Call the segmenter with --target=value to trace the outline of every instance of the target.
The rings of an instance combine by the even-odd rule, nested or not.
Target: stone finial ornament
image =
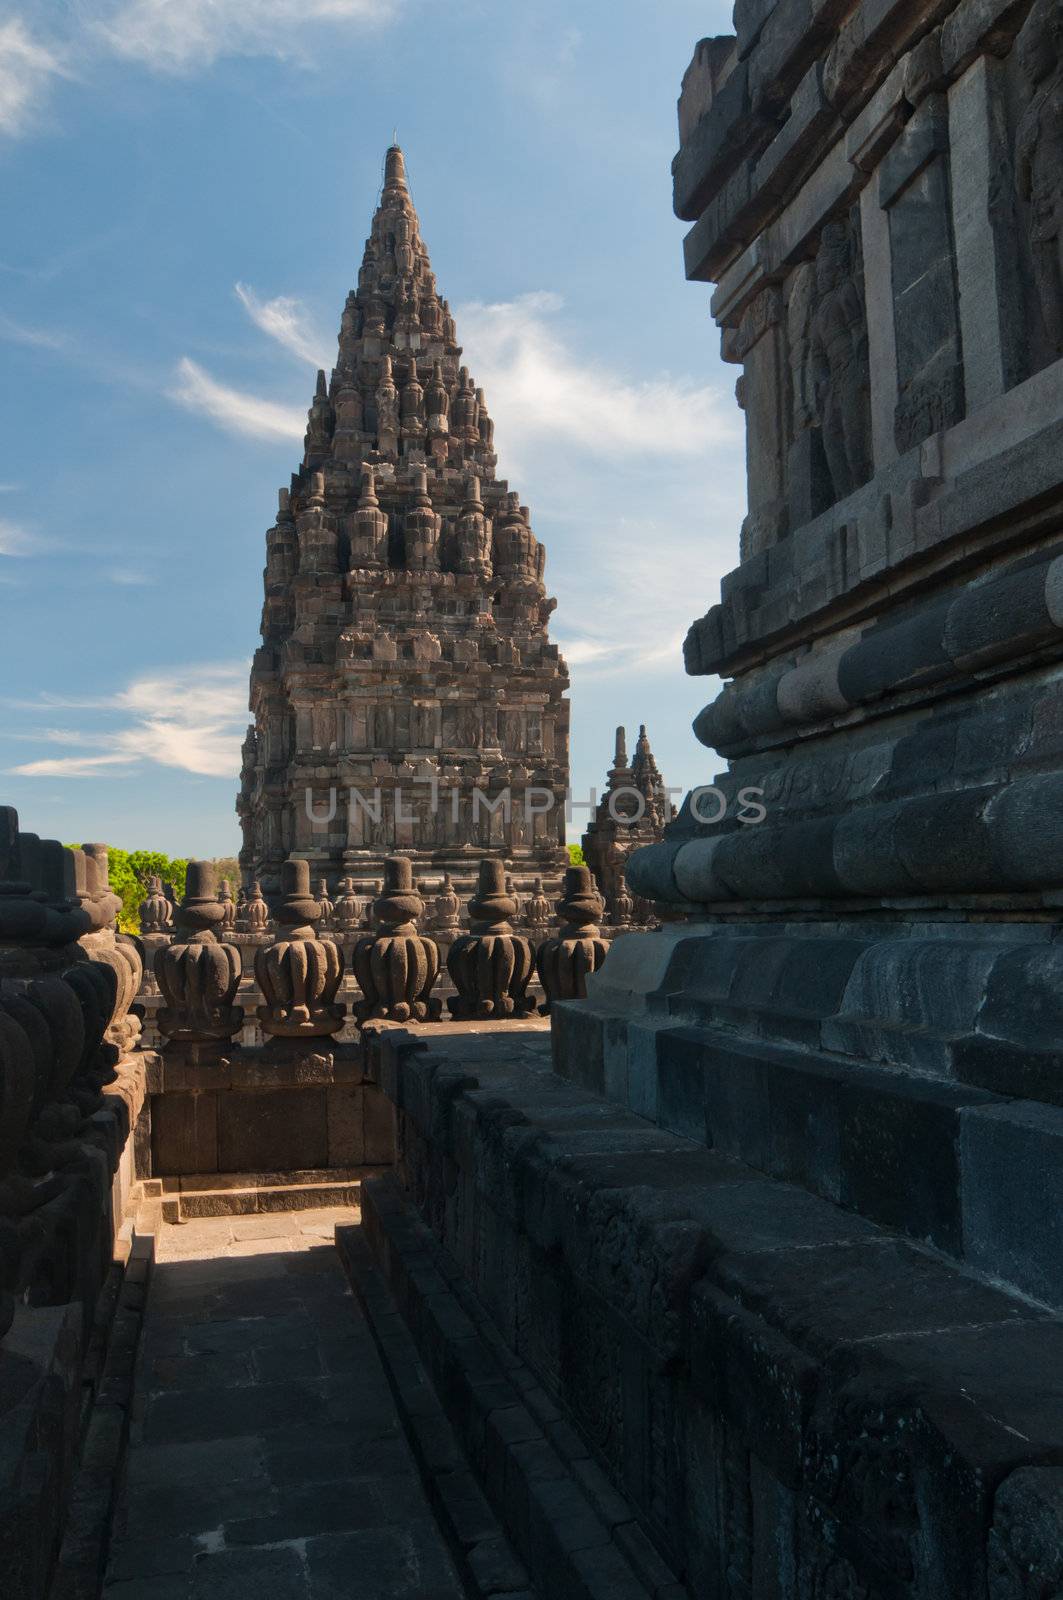
[[[442,1004],[429,994],[439,974],[439,952],[434,940],[418,934],[415,920],[423,914],[424,903],[414,884],[411,863],[407,857],[387,857],[383,890],[373,903],[374,931],[356,942],[352,955],[352,966],[364,998],[353,1008],[360,1023],[375,1017],[399,1021],[421,1021],[438,1018]]]
[[[154,970],[165,1004],[156,1018],[158,1029],[175,1043],[216,1044],[229,1039],[242,1026],[243,1010],[232,1005],[241,974],[241,961],[238,948],[218,940],[215,930],[221,927],[226,912],[215,894],[213,870],[208,862],[191,861],[188,865],[185,894],[175,916],[175,942],[156,952]]]
[[[455,526],[456,548],[456,566],[460,572],[489,577],[491,573],[491,528],[481,497],[481,482],[478,476],[471,476],[467,483],[461,511]]]
[[[426,571],[438,568],[441,519],[433,510],[428,488],[427,472],[424,467],[415,468],[410,505],[405,518],[405,548],[407,568],[411,571]]]
[[[442,932],[454,933],[460,928],[461,899],[454,890],[451,875],[445,872],[443,882],[433,902],[433,931],[437,933]]]
[[[141,952],[129,936],[117,933],[117,915],[121,908],[121,900],[109,887],[109,853],[107,844],[87,843],[82,848],[85,859],[87,891],[106,919],[101,927],[82,937],[79,943],[86,959],[111,968],[115,981],[115,996],[104,1038],[114,1055],[114,1060],[135,1048],[141,1029],[140,1017],[129,1010],[140,989],[143,977],[143,960]]]
[[[329,895],[327,881],[322,877],[318,883],[316,896],[319,908],[319,917],[318,926],[320,932],[331,929],[334,920],[335,906]]]
[[[425,392],[425,405],[430,432],[446,433],[448,426],[449,397],[443,373],[442,364],[438,359],[434,364],[432,377]]]
[[[164,891],[161,877],[153,875],[148,878],[146,897],[139,907],[140,930],[142,935],[170,935],[173,930],[173,908],[172,903]]]
[[[532,895],[528,898],[524,909],[526,922],[534,933],[545,932],[552,920],[553,912],[549,899],[545,894],[542,877],[535,877]]]
[[[308,423],[304,441],[304,460],[307,465],[320,459],[328,453],[331,440],[333,421],[332,407],[329,401],[326,374],[322,369],[317,372],[316,390],[308,415]]]
[[[382,357],[380,376],[376,391],[377,420],[380,449],[385,453],[393,452],[397,445],[399,422],[399,392],[394,380],[391,357],[386,354]]]
[[[350,568],[385,566],[387,562],[388,544],[388,519],[381,509],[377,495],[375,473],[371,465],[364,469],[358,507],[353,518],[350,547]]]
[[[593,875],[586,866],[573,866],[566,871],[558,909],[562,922],[559,932],[539,945],[536,957],[536,967],[546,995],[545,1010],[549,1011],[554,1000],[585,999],[587,976],[598,969],[604,962],[608,947],[600,935],[599,921],[603,910],[603,901],[596,888]]]
[[[153,875],[148,877],[146,897],[139,907],[140,939],[144,957],[143,992],[153,995],[158,995],[158,988],[154,975],[154,957],[157,951],[169,943],[174,932],[174,908],[171,900],[165,891],[161,877]]]
[[[309,864],[304,860],[290,859],[282,865],[282,900],[275,917],[284,934],[273,943],[255,951],[254,974],[266,1000],[256,1011],[264,1033],[283,1038],[326,1038],[339,1031],[344,1022],[344,1006],[335,1000],[344,968],[342,953],[334,941],[316,938],[316,925],[321,915],[321,906],[310,890]]]
[[[265,936],[271,919],[269,907],[263,895],[260,882],[255,879],[245,905],[244,914],[248,932],[259,937]]]
[[[219,931],[224,935],[236,929],[237,910],[232,891],[230,880],[226,878],[222,880],[218,898],[223,908],[223,917]]]
[[[355,892],[353,878],[346,877],[340,880],[339,889],[334,910],[334,926],[341,935],[353,935],[359,928],[363,910],[363,903]]]
[[[628,928],[633,924],[635,912],[635,902],[627,888],[624,874],[621,870],[617,875],[616,887],[610,908],[610,916],[613,926],[619,929]]]
[[[531,941],[515,933],[509,920],[516,912],[515,900],[506,892],[504,862],[491,859],[480,861],[477,896],[470,900],[471,931],[457,939],[448,954],[447,967],[458,993],[447,1002],[452,1015],[460,1020],[482,1017],[521,1017],[534,1010],[534,1001],[525,993],[534,967]]]

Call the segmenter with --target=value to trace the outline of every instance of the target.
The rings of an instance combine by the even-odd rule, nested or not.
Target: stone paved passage
[[[104,1594],[107,1600],[457,1600],[464,1594],[427,1502],[367,1325],[343,1275],[332,1241],[335,1224],[357,1221],[357,1212],[339,1210],[204,1220],[162,1229],[144,1326],[125,1484],[120,1498]]]

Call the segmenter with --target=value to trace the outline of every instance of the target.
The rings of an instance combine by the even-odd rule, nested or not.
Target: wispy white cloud
[[[204,415],[227,431],[251,438],[302,441],[306,426],[305,412],[220,383],[203,368],[189,358],[182,358],[177,367],[174,384],[167,390],[168,397],[188,410]]]
[[[83,729],[48,729],[35,735],[40,740],[64,746],[72,753],[29,761],[9,769],[15,775],[25,777],[88,777],[114,775],[118,768],[136,769],[152,764],[209,777],[235,777],[239,770],[241,738],[246,725],[248,663],[219,663],[141,676],[115,695],[105,699],[60,701],[55,697],[40,697],[39,709],[90,709],[112,713],[120,726],[90,731]]]
[[[8,519],[0,518],[0,556],[17,557],[32,555],[40,548],[39,538],[33,531]]]
[[[648,502],[645,517],[625,516],[617,507],[615,522],[568,529],[561,543],[567,552],[576,544],[584,560],[565,575],[566,611],[580,629],[573,638],[565,638],[564,615],[555,631],[564,656],[581,681],[617,676],[637,677],[660,671],[675,673],[680,666],[682,643],[690,622],[711,603],[718,579],[734,561],[729,559],[730,520],[720,520],[726,536],[712,542],[690,515],[680,523],[660,516],[651,493],[635,491],[636,498]],[[692,484],[679,492],[693,507],[698,490]],[[734,511],[741,507],[736,493]]]
[[[154,583],[154,578],[150,575],[135,569],[122,567],[116,567],[109,570],[106,574],[107,579],[114,584],[125,587],[135,587],[148,586]]]
[[[596,455],[617,458],[635,455],[703,456],[711,444],[740,437],[737,422],[719,390],[666,374],[638,379],[605,362],[580,360],[567,345],[557,318],[564,304],[559,296],[541,290],[508,302],[465,304],[456,312],[465,350],[479,383],[484,383],[503,443],[520,454],[527,443],[551,438],[567,440]]]
[[[55,78],[69,76],[68,70],[56,49],[39,41],[32,36],[21,19],[14,16],[0,22],[0,135],[17,137],[27,132],[34,124]]]
[[[114,753],[93,756],[85,755],[41,759],[14,767],[10,770],[13,775],[25,777],[60,777],[77,778],[120,775],[114,769],[121,768],[128,772],[134,770],[131,756]]]
[[[30,346],[58,350],[64,348],[67,343],[66,337],[61,334],[23,324],[0,311],[0,340]],[[2,41],[0,41],[0,51],[2,51]]]
[[[184,73],[212,65],[218,58],[230,56],[271,56],[283,59],[300,58],[306,46],[306,31],[317,27],[345,28],[378,25],[391,19],[399,0],[122,0],[96,27],[100,36],[115,54],[142,62],[159,71]]]
[[[289,296],[279,296],[267,301],[261,300],[250,286],[238,282],[235,286],[235,293],[256,326],[290,352],[315,368],[327,368],[330,364],[326,353],[328,341],[314,328],[308,310],[299,300]]]
[[[559,645],[569,666],[583,666],[609,656],[612,648],[607,644],[587,637],[563,638],[558,633],[556,641]]]

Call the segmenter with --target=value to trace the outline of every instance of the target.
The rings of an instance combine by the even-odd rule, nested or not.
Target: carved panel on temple
[[[865,483],[871,474],[869,361],[862,263],[859,246],[859,231],[850,213],[832,218],[823,228],[814,260],[799,264],[787,280],[785,312],[790,443],[787,486],[791,527],[800,526]]]

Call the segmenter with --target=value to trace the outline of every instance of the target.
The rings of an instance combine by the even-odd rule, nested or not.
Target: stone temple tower
[[[488,853],[508,860],[518,888],[562,869],[569,740],[566,667],[546,628],[554,603],[543,589],[544,549],[531,530],[527,509],[497,474],[492,424],[483,395],[464,365],[448,303],[439,296],[408,188],[403,153],[392,146],[358,281],[344,308],[332,380],[319,372],[302,459],[268,535],[261,648],[254,655],[240,797],[244,875],[275,889],[281,862],[291,853],[310,859],[313,877],[349,877],[371,889],[389,852],[407,853],[430,885],[448,870],[458,890],[471,888],[479,858]]]

